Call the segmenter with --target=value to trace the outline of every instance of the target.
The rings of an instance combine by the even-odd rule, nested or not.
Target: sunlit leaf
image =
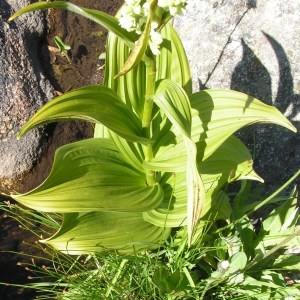
[[[275,269],[294,270],[300,271],[300,256],[296,254],[285,254],[283,255],[279,255],[281,256],[277,257],[273,264],[274,268]]]
[[[122,155],[124,160],[132,166],[141,171],[141,172],[145,172],[145,168],[143,166],[143,155],[141,149],[137,143],[133,143],[128,141],[113,133],[110,133],[110,137],[113,141],[118,150],[118,152]]]
[[[193,231],[200,216],[205,197],[205,193],[203,183],[197,168],[196,155],[197,157],[197,149],[195,143],[191,139],[191,109],[188,97],[185,91],[179,85],[169,79],[160,81],[153,97],[154,101],[182,136],[183,142],[185,146],[187,158],[186,161],[186,173],[187,195],[187,223],[189,244],[191,243]]]
[[[143,216],[146,221],[158,226],[167,227],[178,227],[187,225],[186,221],[187,215],[187,195],[186,180],[186,176],[184,172],[180,172],[175,174],[176,173],[165,174],[160,182],[164,190],[164,199],[158,208],[144,212]]]
[[[229,268],[226,273],[228,273],[230,274],[229,283],[232,284],[236,285],[240,283],[244,280],[244,275],[242,271],[245,267],[248,261],[246,254],[243,252],[238,252],[234,254],[229,258]]]
[[[264,230],[264,231],[268,232],[269,235],[277,234],[282,231],[286,230],[288,228],[296,225],[299,218],[299,207],[297,207],[297,194],[292,197],[288,199],[283,203],[279,206],[274,209],[264,221],[262,225]]]
[[[52,237],[42,241],[65,253],[76,255],[105,251],[109,250],[116,251],[122,254],[133,254],[145,249],[149,249],[156,248],[162,244],[169,235],[170,230],[155,226],[143,220],[141,213],[113,212],[92,212],[84,214],[74,213],[64,215],[64,219],[60,230]]]
[[[226,140],[209,158],[203,161],[199,158],[197,159],[198,163],[198,167],[203,177],[205,183],[206,191],[213,190],[218,186],[222,186],[228,182],[228,183],[243,179],[254,180],[258,181],[263,182],[262,178],[257,175],[253,168],[253,161],[250,153],[248,149],[238,138],[232,136]]]
[[[11,21],[25,13],[40,10],[52,8],[65,9],[80,15],[97,23],[101,25],[110,31],[117,35],[125,41],[129,47],[133,48],[137,35],[129,32],[120,26],[117,18],[106,13],[98,10],[83,8],[69,2],[63,1],[41,1],[30,4],[19,10],[10,17],[8,21]]]
[[[180,133],[190,138],[191,130],[191,109],[189,99],[187,95],[183,89],[179,85],[174,82],[170,80],[166,79],[159,82],[157,89],[153,98],[155,102],[166,115],[173,125],[173,126],[177,128]]]
[[[157,171],[172,172],[182,172],[186,170],[187,158],[186,148],[185,143],[181,142],[177,144],[172,144],[168,146],[162,148],[154,158],[150,161],[144,161],[143,164],[144,168]]]
[[[205,189],[205,199],[201,215],[206,219],[215,215],[216,219],[222,215],[228,217],[230,210],[228,207],[220,214],[217,213],[218,209],[224,208],[225,202],[220,201],[220,195],[218,192],[228,181],[231,182],[242,179],[256,180],[261,181],[261,178],[257,175],[253,169],[253,164],[249,151],[241,141],[234,137],[231,137],[223,143],[214,154],[204,161],[198,161],[198,167],[201,172],[201,175]],[[164,189],[165,198],[158,208],[144,213],[144,219],[158,226],[178,227],[186,224],[186,213],[187,199],[186,178],[184,172],[176,172],[167,174],[162,178],[161,183]]]
[[[142,131],[141,122],[137,117],[119,98],[109,87],[95,85],[93,86],[84,87],[64,94],[54,99],[43,106],[22,128],[18,137],[22,137],[28,131],[38,126],[48,123],[73,119],[80,119],[96,123],[101,123],[124,138],[133,141],[138,141],[144,143],[149,143],[150,141],[142,137]]]
[[[267,105],[252,97],[242,93],[229,90],[205,90],[194,94],[190,96],[193,115],[192,122],[192,137],[194,141],[200,141],[201,152],[198,151],[198,156],[200,155],[204,161],[209,156],[231,135],[238,130],[247,125],[258,123],[272,123],[280,125],[296,132],[295,128],[275,107]]]
[[[51,212],[77,212],[100,211],[144,211],[152,209],[159,206],[164,196],[163,191],[160,185],[147,186],[145,182],[144,174],[138,171],[124,161],[122,157],[117,151],[113,141],[106,139],[89,139],[64,146],[58,149],[56,153],[54,163],[49,177],[37,188],[27,193],[23,194],[12,195],[13,198],[24,205],[37,210]]]
[[[120,99],[129,106],[133,108],[137,115],[141,117],[143,113],[144,100],[145,88],[146,83],[145,80],[141,80],[141,78],[146,78],[145,65],[142,61],[130,71],[121,77],[115,78],[115,76],[119,71],[125,63],[130,53],[130,49],[119,37],[112,33],[109,33],[107,40],[106,46],[105,73],[104,84],[112,89],[119,95]]]
[[[171,25],[168,24],[162,29],[161,33],[163,38],[163,42],[161,46],[161,52],[157,59],[157,81],[163,79],[169,79],[183,87],[183,88],[188,95],[192,93],[192,83],[190,69],[187,57],[183,46],[180,38],[177,33]]]
[[[297,192],[294,192],[292,196],[279,206],[275,208],[263,222],[261,228],[258,238],[259,243],[256,249],[268,249],[276,246],[282,243],[281,248],[291,249],[295,246],[299,246],[300,242],[300,226],[297,226],[299,219],[299,208],[297,205]]]

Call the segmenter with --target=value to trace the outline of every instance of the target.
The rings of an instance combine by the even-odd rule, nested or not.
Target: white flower
[[[142,34],[146,24],[149,13],[150,5],[151,0],[126,0],[121,10],[119,21],[120,26],[128,31],[135,31],[138,35]],[[170,13],[171,15],[180,14],[185,11],[186,0],[158,0],[157,6]],[[160,46],[162,42],[162,38],[160,33],[156,31],[160,24],[159,24],[161,20],[156,20],[151,23],[150,39],[149,42],[149,46],[154,55],[158,55],[160,52]]]
[[[155,21],[154,20],[151,24],[151,30],[153,30],[157,29],[159,24]]]
[[[141,0],[125,0],[125,2],[128,6],[133,7],[140,5]]]
[[[163,40],[161,34],[157,32],[153,29],[152,29],[150,33],[150,35],[149,46],[151,50],[154,55],[159,55],[160,53],[160,46]]]
[[[220,271],[225,271],[229,268],[230,264],[228,260],[223,260],[225,261],[220,261],[218,264],[218,269],[220,269]]]
[[[168,7],[169,6],[169,2],[171,1],[168,0],[158,0],[158,4],[157,5],[163,8]]]
[[[150,2],[145,2],[142,6],[143,10],[147,13],[145,14],[148,14],[150,6]]]
[[[182,14],[185,12],[186,0],[158,0],[158,4],[157,5],[163,8],[167,11],[169,11],[171,15]]]
[[[120,17],[119,22],[120,26],[128,31],[134,31],[136,28],[136,19],[133,17],[129,15],[122,15],[124,16]]]

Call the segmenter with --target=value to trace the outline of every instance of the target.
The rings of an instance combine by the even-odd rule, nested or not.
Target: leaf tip
[[[21,129],[17,135],[17,140],[19,140],[23,137],[26,132],[26,130],[25,132],[23,128],[21,128]]]
[[[126,72],[122,72],[122,69],[119,73],[114,76],[114,79],[116,79],[122,76],[123,74],[124,76]]]

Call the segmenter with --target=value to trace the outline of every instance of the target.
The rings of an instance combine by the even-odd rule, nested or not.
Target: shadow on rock
[[[279,68],[279,81],[276,98],[274,102],[272,100],[272,94],[271,77],[267,69],[249,47],[242,39],[243,55],[242,59],[236,67],[232,75],[231,82],[231,89],[237,90],[251,95],[271,105],[275,105],[288,119],[292,121],[295,127],[299,130],[299,120],[297,120],[297,113],[299,113],[299,107],[300,95],[295,95],[293,89],[293,81],[290,64],[287,56],[282,46],[276,40],[266,33],[264,33],[275,53]],[[298,169],[300,165],[300,153],[299,151],[300,137],[296,134],[276,125],[265,125],[259,124],[242,130],[238,135],[247,145],[254,157],[255,168],[265,181],[265,188],[268,193],[272,192],[290,178]]]

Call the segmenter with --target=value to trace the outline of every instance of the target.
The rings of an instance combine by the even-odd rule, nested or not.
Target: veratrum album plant
[[[177,33],[169,22],[175,14],[183,12],[187,1],[139,0],[127,0],[116,17],[97,10],[82,8],[68,2],[61,1],[33,3],[14,14],[10,20],[30,11],[52,8],[66,9],[83,16],[109,29],[106,51],[104,84],[84,87],[64,94],[52,100],[43,107],[24,125],[19,134],[19,138],[35,127],[52,122],[80,119],[96,124],[93,138],[69,144],[57,150],[50,175],[41,185],[28,193],[11,195],[17,202],[38,211],[63,214],[62,226],[53,236],[42,241],[65,253],[72,254],[82,254],[112,250],[122,254],[131,254],[160,247],[170,235],[172,229],[185,228],[187,244],[192,245],[201,235],[205,223],[210,219],[227,221],[233,211],[223,187],[237,180],[262,180],[254,171],[251,155],[243,143],[233,135],[237,130],[254,123],[275,123],[296,132],[295,127],[274,107],[267,105],[248,95],[230,90],[204,90],[196,93],[192,92],[190,71],[186,55]]]

